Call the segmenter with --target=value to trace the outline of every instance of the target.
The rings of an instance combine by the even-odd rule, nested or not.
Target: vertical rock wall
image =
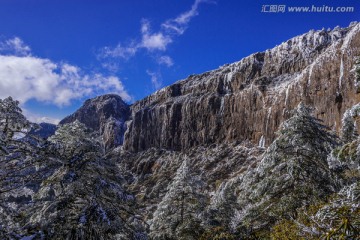
[[[267,145],[274,139],[275,133],[282,121],[290,116],[290,111],[301,101],[314,106],[316,116],[324,121],[326,125],[338,130],[341,124],[341,116],[347,108],[360,101],[359,97],[354,86],[354,75],[352,71],[356,57],[360,56],[360,24],[353,24],[347,28],[336,28],[330,31],[313,31],[291,39],[272,49],[264,52],[253,54],[236,63],[223,66],[216,70],[197,75],[193,75],[170,86],[160,90],[131,106],[131,115],[125,135],[124,144],[124,149],[137,152],[153,147],[179,150],[202,144],[239,141],[247,139],[257,144],[262,137]]]

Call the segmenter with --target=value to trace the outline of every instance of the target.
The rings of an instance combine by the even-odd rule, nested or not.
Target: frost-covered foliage
[[[97,153],[95,154],[102,155],[102,149],[100,143],[96,140],[96,135],[91,132],[89,128],[88,130],[85,125],[76,120],[76,121],[70,124],[66,124],[62,126],[56,131],[54,135],[49,138],[49,141],[54,144],[58,151],[61,156],[70,164],[74,162],[79,158],[88,158],[83,155]]]
[[[22,114],[17,102],[10,97],[0,101],[0,239],[137,239],[146,240],[147,236],[141,215],[137,214],[135,198],[123,187],[124,181],[119,173],[114,161],[106,158],[101,144],[97,141],[98,137],[78,121],[60,127],[54,136],[50,137],[49,141],[33,137],[28,133],[35,125],[26,120]]]
[[[330,133],[328,128],[321,124],[321,121],[311,116],[311,109],[300,103],[292,117],[283,123],[278,132],[278,136],[273,143],[269,146],[257,168],[254,170],[250,169],[229,182],[225,188],[216,193],[221,196],[221,192],[225,192],[228,187],[237,197],[236,205],[237,210],[233,210],[234,216],[230,224],[242,234],[241,237],[247,237],[254,234],[258,237],[262,237],[263,231],[268,231],[270,226],[280,219],[288,219],[296,216],[296,210],[301,207],[314,203],[328,196],[336,190],[336,184],[332,177],[332,174],[327,164],[326,157],[336,144],[336,137]]]
[[[218,189],[216,195],[211,199],[211,203],[207,210],[207,215],[206,213],[207,220],[207,224],[211,228],[215,226],[221,226],[227,231],[236,229],[238,223],[235,219],[239,213],[237,209],[239,207],[237,203],[236,192],[237,183],[236,180],[231,180],[221,184]],[[233,223],[236,222],[236,224]]]
[[[356,139],[358,134],[357,135],[356,125],[354,119],[360,116],[360,104],[356,104],[351,108],[346,111],[343,116],[342,120],[342,124],[341,135],[343,142],[348,143]]]
[[[320,201],[310,206],[298,209],[296,217],[292,219],[279,221],[272,229],[271,232],[272,239],[285,239],[285,236],[291,239],[326,239],[330,240],[341,239],[351,240],[360,238],[360,186],[358,181],[356,183],[343,187],[339,192],[331,196],[328,201]]]
[[[24,135],[34,126],[23,116],[22,111],[19,106],[19,102],[14,100],[10,97],[3,100],[0,99],[0,173],[0,193],[3,194],[23,185],[25,172],[19,170],[28,170],[28,167],[33,166],[28,163],[33,162],[36,155],[35,150],[37,143],[32,144],[24,140]]]
[[[358,58],[355,63],[355,86],[358,93],[359,93],[360,89],[360,58]]]
[[[0,99],[0,220],[0,237],[13,235],[18,227],[21,220],[21,215],[22,207],[29,203],[33,194],[32,185],[41,179],[42,172],[35,167],[44,161],[43,146],[43,142],[27,134],[35,125],[29,122],[24,116],[19,106],[19,102],[14,100],[10,97],[4,99]]]
[[[272,229],[272,236],[276,239],[286,233],[287,235],[296,236],[296,239],[360,239],[360,144],[360,140],[357,136],[357,129],[354,127],[348,136],[352,136],[345,140],[343,135],[343,145],[336,147],[328,156],[328,160],[330,167],[335,175],[336,179],[343,186],[339,191],[333,194],[327,199],[320,199],[309,206],[301,208],[297,210],[296,218],[289,220],[279,222]],[[344,120],[348,115],[351,120],[358,115],[359,109],[359,103],[345,113]],[[291,230],[288,226],[292,226]]]
[[[205,198],[201,191],[203,186],[202,181],[196,177],[191,175],[189,169],[187,160],[186,158],[178,169],[174,178],[168,188],[166,194],[158,206],[150,225],[151,235],[152,239],[180,239],[187,240],[196,239],[201,235],[200,219],[200,215],[205,205]]]
[[[332,169],[337,172],[340,178],[343,182],[343,184],[352,184],[360,178],[360,139],[356,125],[354,119],[360,116],[360,104],[356,104],[344,113],[342,133],[343,145],[340,146],[334,149],[328,157],[328,162],[331,168]]]
[[[59,154],[58,158],[62,164],[58,169],[41,184],[41,188],[36,195],[35,202],[28,224],[28,235],[36,234],[53,239],[134,239],[143,233],[141,217],[136,217],[134,197],[122,187],[123,180],[118,173],[116,165],[111,160],[104,158],[101,146],[89,132],[84,125],[79,122],[75,122],[60,127],[50,141],[54,144]]]
[[[356,237],[360,237],[360,183],[358,180],[357,182],[345,187],[330,200],[330,202],[321,207],[316,213],[309,217],[313,222],[317,223],[316,231],[310,232],[314,235],[318,234],[319,235],[332,237],[328,239],[355,239]],[[307,231],[306,227],[303,231]]]
[[[228,230],[228,226],[223,225],[221,232],[218,231],[216,226],[230,221],[234,210],[231,206],[224,203],[221,208],[216,205],[212,205],[210,199],[217,197],[215,193],[217,189],[222,188],[222,183],[248,169],[248,167],[258,161],[257,156],[259,156],[264,150],[255,146],[248,142],[225,144],[214,144],[210,146],[197,146],[183,151],[183,152],[158,149],[150,149],[146,151],[138,153],[132,153],[118,149],[114,153],[114,158],[122,157],[119,163],[123,172],[121,173],[129,179],[129,186],[136,194],[141,210],[151,224],[154,214],[160,203],[162,203],[162,207],[166,208],[166,204],[173,206],[172,201],[162,202],[163,199],[170,196],[168,192],[169,186],[174,183],[175,177],[180,170],[185,158],[184,155],[187,155],[187,166],[189,177],[191,181],[196,180],[199,184],[193,183],[192,187],[197,187],[195,191],[202,200],[196,217],[201,223],[199,227],[196,223],[192,226],[195,230],[192,236],[184,231],[184,234],[179,234],[174,237],[182,237],[186,239],[192,239],[194,235],[201,233],[203,229],[209,229],[201,237],[213,236],[227,236]],[[190,199],[189,205],[196,207],[196,202],[192,202],[190,197],[186,199]],[[228,215],[226,215],[220,209],[228,210]],[[179,216],[179,209],[174,215]],[[225,193],[233,194],[230,190]],[[203,203],[207,208],[201,207]],[[219,195],[219,201],[223,197]],[[166,227],[170,224],[166,222]],[[156,234],[160,234],[154,229]]]

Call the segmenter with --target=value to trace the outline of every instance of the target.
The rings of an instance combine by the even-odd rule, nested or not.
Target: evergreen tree
[[[31,129],[37,126],[29,122],[23,114],[18,102],[9,97],[5,99],[0,99],[0,237],[7,238],[14,236],[21,226],[22,217],[22,213],[27,204],[31,201],[31,196],[33,193],[33,186],[42,179],[42,173],[39,167],[46,159],[43,154],[44,142],[37,138],[28,134]]]
[[[146,239],[141,219],[135,213],[135,198],[122,187],[124,182],[119,173],[114,162],[106,158],[103,154],[103,149],[93,134],[81,123],[77,121],[62,126],[57,130],[56,134],[49,139],[54,145],[58,155],[58,160],[63,164],[52,175],[45,180],[36,196],[36,205],[33,210],[34,212],[29,221],[30,230],[28,234],[44,236],[53,239]]]
[[[0,177],[0,195],[20,187],[24,186],[24,182],[31,176],[27,176],[26,172],[28,168],[35,166],[32,164],[34,161],[33,156],[35,155],[34,151],[36,146],[31,145],[29,141],[25,141],[23,137],[28,133],[33,126],[25,117],[22,113],[22,111],[19,106],[19,102],[14,100],[10,97],[3,100],[0,99]]]
[[[150,234],[153,239],[182,239],[186,240],[197,239],[201,233],[200,220],[199,213],[204,209],[204,197],[201,193],[202,182],[198,179],[190,174],[187,157],[178,169],[172,182],[169,186],[166,194],[158,206],[150,225]]]
[[[327,127],[321,124],[321,121],[311,116],[311,109],[300,103],[292,117],[284,122],[280,127],[277,137],[267,150],[255,173],[245,175],[242,180],[240,196],[238,202],[242,208],[237,217],[240,226],[252,230],[261,236],[263,230],[274,224],[277,220],[295,218],[297,214],[297,209],[303,206],[306,206],[326,197],[335,191],[336,185],[327,163],[327,156],[333,147],[337,145],[336,136],[332,135]]]
[[[360,114],[360,106],[358,103],[351,108],[346,111],[345,112],[343,116],[342,121],[341,136],[343,143],[348,143],[354,141],[358,136],[357,130],[356,127],[354,120],[354,118],[359,116]]]

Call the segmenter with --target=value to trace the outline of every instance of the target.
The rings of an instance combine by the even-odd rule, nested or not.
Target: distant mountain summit
[[[41,137],[42,138],[46,139],[55,133],[57,126],[53,124],[49,123],[46,123],[44,122],[39,124],[39,128],[31,130],[29,133],[29,134]]]
[[[124,133],[126,129],[125,122],[129,117],[130,113],[130,109],[128,105],[121,99],[121,97],[115,94],[107,94],[86,100],[82,107],[77,110],[77,111],[61,120],[59,124],[64,124],[73,122],[77,120],[86,125],[87,127],[99,132],[103,139],[106,149],[110,149],[119,145],[123,145],[123,139]]]

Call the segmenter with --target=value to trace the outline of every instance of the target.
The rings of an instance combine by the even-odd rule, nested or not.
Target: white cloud
[[[53,62],[48,59],[44,59],[31,56],[0,56],[0,98],[4,98],[10,96],[24,103],[32,99],[43,102],[51,103],[60,106],[69,105],[72,100],[110,92],[119,94],[125,101],[130,101],[131,98],[125,89],[120,79],[114,76],[104,76],[100,74],[86,74],[82,72],[80,68],[64,63],[58,64]]]
[[[60,107],[71,104],[72,100],[77,100],[107,93],[114,93],[120,95],[124,101],[132,101],[132,97],[127,92],[119,78],[115,76],[107,76],[97,73],[88,74],[83,72],[79,67],[65,63],[56,63],[48,59],[36,57],[31,54],[31,49],[20,38],[17,37],[0,42],[0,98],[4,98],[11,96],[20,102],[23,107],[26,102],[33,99],[37,101],[56,105]],[[25,109],[24,113],[30,121],[37,122],[59,123],[59,119],[37,115]]]
[[[190,10],[187,11],[181,14],[175,18],[167,20],[162,24],[162,28],[165,29],[170,32],[178,35],[182,35],[185,31],[186,30],[191,19],[199,14],[198,12],[198,8],[201,2],[202,3],[208,3],[211,1],[205,0],[196,0],[193,4]]]
[[[159,73],[153,72],[149,70],[146,70],[147,74],[151,77],[151,82],[155,90],[157,90],[161,88],[162,87],[161,74]]]
[[[138,48],[138,47],[134,45],[132,47],[132,45],[125,47],[124,47],[120,44],[118,44],[115,48],[105,47],[100,51],[100,56],[104,57],[121,58],[127,59],[135,55]]]
[[[145,48],[150,51],[156,50],[165,51],[167,47],[168,44],[172,42],[172,40],[170,36],[165,34],[161,32],[153,33],[151,33],[149,23],[147,20],[143,21],[141,30],[142,34],[142,41],[139,45],[139,47],[141,47]]]
[[[160,56],[158,59],[158,63],[161,65],[167,65],[165,66],[170,67],[174,64],[172,58],[168,56],[164,55],[166,56]]]
[[[150,22],[147,20],[142,20],[141,29],[141,36],[140,41],[132,41],[130,45],[124,46],[120,43],[115,47],[105,47],[101,49],[98,55],[99,58],[117,58],[128,59],[132,57],[137,53],[139,49],[145,49],[150,52],[157,51],[166,51],[169,44],[173,42],[175,37],[184,34],[192,18],[198,15],[198,8],[201,3],[208,3],[212,1],[206,0],[195,0],[190,10],[187,11],[172,19],[169,19],[162,23],[159,31],[155,32],[151,31]],[[165,64],[168,66],[174,65],[172,61],[172,64]],[[165,62],[160,62],[158,63],[162,64]]]
[[[42,123],[44,122],[53,124],[57,125],[60,121],[62,119],[53,118],[51,117],[41,116],[37,114],[35,114],[23,108],[23,113],[27,118],[30,121],[36,123]]]
[[[0,42],[0,54],[10,55],[23,56],[29,56],[31,52],[31,48],[24,43],[20,38],[16,37]]]

